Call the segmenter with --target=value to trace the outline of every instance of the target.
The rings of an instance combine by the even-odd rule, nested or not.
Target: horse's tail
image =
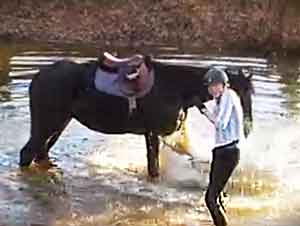
[[[40,72],[41,68],[38,68],[38,71],[32,75],[32,79],[35,79],[39,77],[40,76]]]

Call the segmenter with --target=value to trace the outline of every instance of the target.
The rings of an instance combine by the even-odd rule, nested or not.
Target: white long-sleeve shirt
[[[223,146],[231,143],[235,141],[240,141],[244,138],[243,129],[243,111],[241,105],[240,99],[237,94],[233,90],[229,88],[225,88],[225,89],[220,99],[219,103],[217,103],[217,100],[214,100],[215,103],[213,108],[213,112],[209,112],[206,114],[210,121],[214,123],[216,129],[215,138],[215,147]]]

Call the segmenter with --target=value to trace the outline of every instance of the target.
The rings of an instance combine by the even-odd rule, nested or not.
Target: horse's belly
[[[146,132],[143,120],[140,116],[140,114],[135,113],[131,114],[129,111],[129,107],[128,100],[124,98],[108,95],[93,95],[89,94],[82,97],[76,101],[73,105],[73,117],[77,119],[81,123],[91,129],[97,131],[110,134],[130,133],[143,134]]]
[[[73,104],[73,117],[75,118],[84,125],[93,130],[109,134],[128,133],[143,134],[148,131],[152,131],[158,134],[163,135],[173,133],[178,124],[178,115],[180,108],[179,104],[175,102],[166,101],[165,98],[149,96],[137,100],[137,107],[131,114],[129,110],[129,103],[126,98],[103,94],[96,92],[88,92],[81,95]]]
[[[181,108],[179,103],[175,102],[173,102],[170,100],[162,97],[152,98],[155,100],[151,101],[148,101],[144,103],[140,104],[143,106],[143,118],[148,129],[152,131],[162,135],[169,134],[173,132],[174,132],[178,125],[178,119],[179,113]]]
[[[148,117],[146,117],[149,130],[161,135],[165,135],[173,133],[175,131],[179,124],[177,111],[175,110],[172,112],[165,112],[158,108],[157,111],[152,114]]]

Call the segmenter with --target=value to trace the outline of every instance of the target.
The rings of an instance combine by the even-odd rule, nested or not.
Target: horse
[[[140,55],[127,58],[118,58],[103,54],[98,60],[91,61],[84,63],[78,63],[66,60],[61,60],[45,68],[41,68],[39,72],[34,75],[29,87],[31,125],[30,138],[21,150],[19,163],[20,167],[29,167],[32,162],[39,163],[49,159],[49,150],[55,143],[72,118],[77,120],[83,125],[95,131],[107,134],[118,134],[131,133],[145,136],[147,153],[148,175],[153,178],[159,177],[159,150],[160,138],[171,134],[178,129],[184,120],[183,113],[187,114],[187,109],[195,105],[192,100],[196,99],[201,102],[205,102],[211,98],[203,79],[209,68],[184,65],[167,64],[148,56]],[[244,114],[245,121],[252,123],[252,98],[253,88],[250,75],[239,69],[235,71],[226,68],[231,88],[235,90],[240,98]],[[125,96],[115,95],[96,89],[95,77],[99,69],[108,73],[119,73],[125,64],[126,71],[121,73],[124,79],[118,85],[128,91]],[[137,92],[140,83],[145,85]],[[143,77],[142,82],[134,77]],[[152,81],[151,85],[147,87],[147,81]],[[141,70],[145,75],[141,75]]]

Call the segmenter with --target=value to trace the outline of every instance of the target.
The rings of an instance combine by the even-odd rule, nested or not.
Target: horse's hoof
[[[26,172],[30,170],[30,166],[29,165],[27,166],[23,166],[19,164],[20,173],[21,172]]]
[[[156,184],[160,183],[161,179],[161,177],[159,176],[150,176],[150,174],[147,178],[147,181],[151,183]]]
[[[31,164],[34,158],[34,156],[32,155],[25,155],[24,152],[21,152],[20,156],[19,167],[22,168],[28,168]]]
[[[22,168],[28,168],[29,167],[31,163],[25,163],[20,161],[19,163],[19,167]]]
[[[55,167],[57,167],[57,164],[53,163],[50,159],[46,158],[48,159],[42,159],[36,160],[34,161],[35,165],[39,167],[40,168],[45,169],[49,169]]]

